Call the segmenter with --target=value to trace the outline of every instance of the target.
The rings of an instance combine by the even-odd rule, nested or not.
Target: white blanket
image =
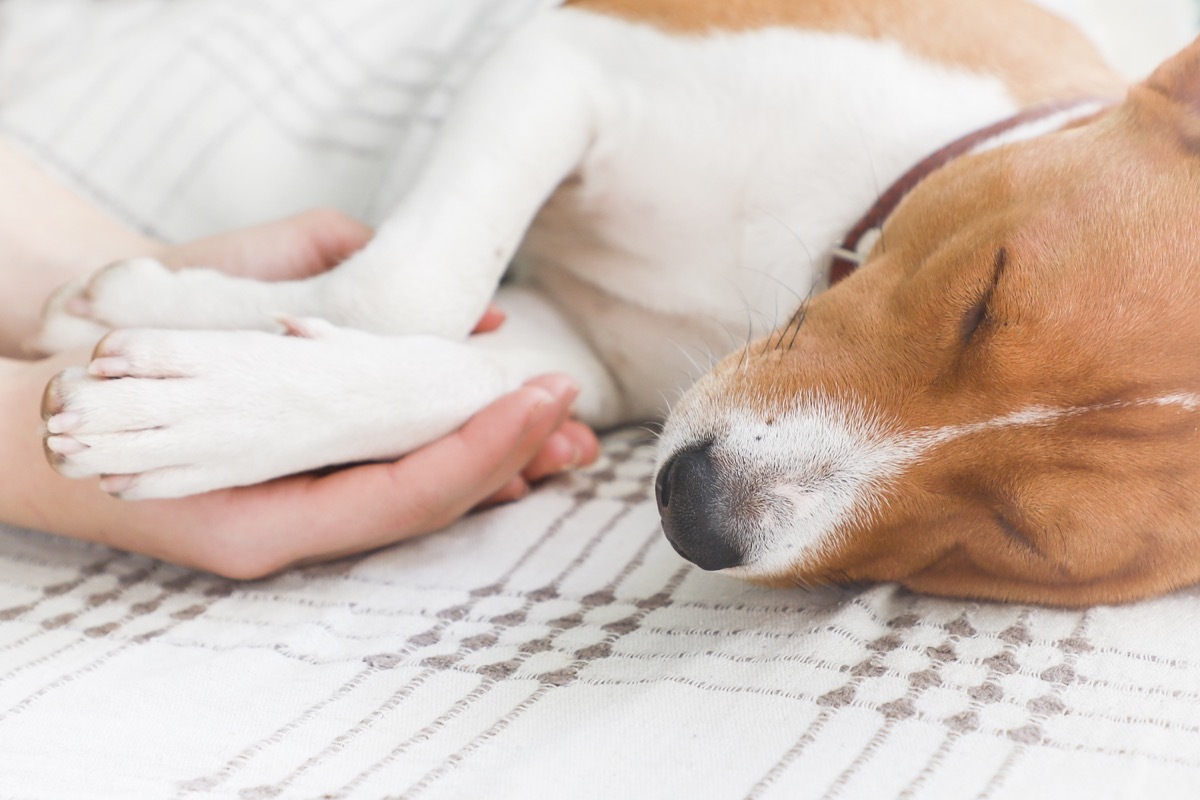
[[[609,436],[600,465],[552,482],[519,504],[473,516],[445,532],[368,556],[244,585],[37,533],[0,529],[0,799],[21,800],[176,798],[941,798],[1196,798],[1200,791],[1200,588],[1125,607],[1068,611],[920,598],[894,586],[773,592],[698,571],[679,560],[662,537],[651,495],[651,444],[642,433]],[[539,2],[528,0],[0,0],[0,129],[74,184],[145,230],[176,239],[323,203],[375,220],[406,183],[467,65]],[[1165,2],[1120,5],[1134,23],[1182,9]],[[1186,18],[1144,49],[1174,46],[1192,20]]]

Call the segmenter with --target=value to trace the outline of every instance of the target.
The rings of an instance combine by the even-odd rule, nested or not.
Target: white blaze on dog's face
[[[663,434],[658,488],[665,529],[676,549],[700,566],[774,583],[895,580],[932,593],[1066,604],[1121,601],[1200,581],[1200,226],[1200,47],[1198,43],[1164,65],[1121,105],[1069,130],[959,160],[928,177],[896,211],[861,272],[811,302],[802,320],[728,358],[678,403]]]

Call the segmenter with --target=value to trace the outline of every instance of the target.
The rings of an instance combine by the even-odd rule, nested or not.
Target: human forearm
[[[160,244],[116,220],[50,177],[6,142],[0,140],[0,254],[0,295],[4,304],[4,313],[0,315],[0,355],[18,354],[20,343],[36,331],[41,304],[56,287],[107,263],[124,257],[156,253]]]
[[[105,497],[96,488],[93,481],[73,481],[62,478],[51,469],[44,458],[39,413],[40,399],[46,384],[59,370],[86,360],[85,352],[63,353],[38,363],[0,359],[0,482],[6,489],[0,493],[0,521],[20,526],[74,535],[78,538],[97,539],[103,525],[102,520],[93,517],[95,502]],[[112,506],[117,509],[121,505],[113,500]]]

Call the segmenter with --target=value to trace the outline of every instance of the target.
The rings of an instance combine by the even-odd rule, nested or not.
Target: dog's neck
[[[828,284],[833,285],[848,277],[865,261],[878,241],[887,220],[907,195],[931,174],[959,157],[985,151],[1059,130],[1101,111],[1117,102],[1114,98],[1081,97],[1052,101],[1027,108],[1018,113],[958,138],[922,159],[893,183],[851,229],[838,247],[834,249],[829,271]]]

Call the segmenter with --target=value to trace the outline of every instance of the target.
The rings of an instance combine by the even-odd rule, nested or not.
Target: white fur
[[[59,377],[59,388],[70,397],[67,413],[75,415],[68,440],[85,445],[63,464],[64,475],[114,474],[141,476],[125,495],[132,498],[191,494],[212,489],[214,471],[225,485],[245,485],[321,466],[393,456],[453,431],[473,409],[515,386],[503,362],[466,345],[431,336],[410,336],[392,346],[386,339],[319,321],[300,320],[289,324],[304,337],[240,331],[203,333],[135,330],[115,333],[109,346],[120,352],[124,367],[111,378],[73,369]],[[375,400],[384,394],[405,410],[404,425],[391,424],[392,414]],[[313,383],[355,386],[356,393],[310,392]],[[313,423],[303,431],[291,429],[288,423],[298,417]],[[287,364],[293,369],[263,372],[263,363]],[[63,438],[51,435],[47,444],[56,450]],[[469,386],[458,378],[468,370],[474,378]],[[47,427],[62,430],[53,417]]]
[[[137,473],[138,496],[166,496],[244,483],[331,462],[399,454],[453,427],[513,385],[540,372],[564,369],[582,382],[579,416],[601,426],[662,415],[661,394],[688,385],[699,375],[687,351],[721,355],[777,322],[814,286],[836,241],[888,183],[933,148],[1016,109],[998,81],[923,62],[891,43],[783,29],[686,38],[577,10],[559,9],[537,17],[491,58],[462,97],[421,180],[365,250],[329,274],[302,282],[260,284],[206,271],[169,273],[140,261],[101,272],[88,289],[94,320],[117,327],[272,328],[275,315],[314,316],[361,331],[290,342],[250,332],[129,333],[116,349],[154,349],[157,368],[190,375],[185,382],[134,373],[115,382],[73,375],[59,384],[65,408],[106,409],[85,454],[67,455],[64,470],[74,474]],[[501,302],[515,305],[514,317],[499,334],[462,343],[517,247],[521,289],[501,290]],[[177,418],[171,436],[148,437],[138,428],[168,393]],[[137,459],[138,452],[154,448],[161,468]],[[428,407],[440,398],[450,399],[434,423]],[[163,472],[187,463],[186,483]],[[386,381],[367,364],[390,365]],[[416,334],[434,334],[454,341],[436,344]]]

